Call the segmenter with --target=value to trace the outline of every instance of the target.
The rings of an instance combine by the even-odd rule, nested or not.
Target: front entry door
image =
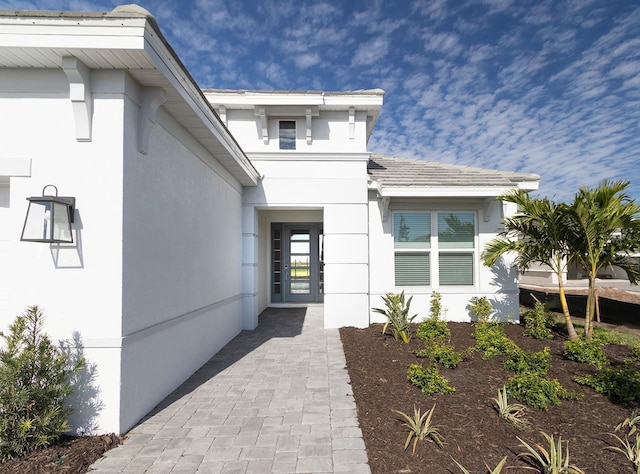
[[[274,271],[274,283],[279,281],[280,285],[273,285],[274,291],[271,298],[275,302],[317,302],[322,301],[322,233],[320,224],[279,224],[274,226],[274,259],[273,263]],[[281,237],[278,243],[275,237],[279,235]],[[278,296],[277,289],[281,290]],[[279,269],[279,275],[275,273]]]

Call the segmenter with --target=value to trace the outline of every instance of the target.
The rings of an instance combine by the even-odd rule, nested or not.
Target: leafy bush
[[[631,361],[640,361],[640,345],[636,345],[631,347],[631,358],[630,356]]]
[[[461,353],[456,351],[452,345],[443,343],[437,340],[425,341],[425,348],[414,352],[418,357],[429,358],[434,362],[442,365],[448,368],[456,368],[462,360],[463,357]]]
[[[410,325],[418,315],[409,316],[409,312],[412,296],[405,302],[404,290],[401,294],[387,293],[387,295],[382,297],[387,309],[374,308],[373,311],[383,314],[387,317],[387,321],[383,327],[382,334],[386,333],[388,326],[391,325],[393,337],[397,340],[400,338],[407,344],[411,338]]]
[[[504,331],[504,327],[500,323],[490,322],[486,322],[475,325],[474,337],[476,340],[475,349],[484,351],[483,358],[485,360],[497,355],[508,355],[513,352],[520,350],[516,343],[507,337]]]
[[[589,363],[594,365],[598,368],[601,368],[609,362],[608,358],[604,351],[602,342],[594,339],[591,340],[577,339],[564,342],[564,350],[563,354],[566,359],[581,363]]]
[[[47,336],[42,333],[43,315],[38,306],[31,306],[9,326],[9,335],[0,334],[5,341],[6,349],[0,349],[0,460],[4,461],[17,456],[21,456],[40,447],[45,447],[56,441],[62,433],[68,430],[66,418],[70,411],[64,407],[64,401],[72,391],[69,380],[73,372],[80,369],[83,363],[82,359],[73,367],[69,366],[66,354],[53,345]]]
[[[488,322],[493,311],[491,304],[486,297],[472,297],[468,306],[469,310],[474,318],[475,317],[478,322],[483,323]]]
[[[410,383],[420,388],[423,394],[427,395],[431,395],[435,393],[441,393],[445,394],[454,392],[456,388],[449,386],[449,381],[438,372],[437,368],[433,367],[428,367],[426,368],[421,365],[413,364],[409,367],[407,380],[408,379]]]
[[[508,370],[511,370],[519,374],[530,373],[535,373],[543,377],[547,375],[551,365],[551,356],[548,346],[543,351],[535,353],[530,353],[520,350],[511,352],[509,358],[503,363],[503,367]]]
[[[442,306],[441,300],[442,296],[439,292],[433,291],[431,295],[430,302],[430,307],[429,311],[430,317],[436,320],[440,319],[447,311]]]
[[[416,335],[419,338],[425,340],[438,340],[449,341],[451,335],[446,321],[431,317],[419,323],[417,328]]]
[[[539,301],[535,301],[534,307],[523,312],[523,317],[525,324],[525,329],[523,334],[540,340],[545,340],[552,339],[553,337],[550,327],[552,327],[555,322],[554,317],[547,305]]]
[[[629,363],[619,367],[606,367],[599,370],[596,374],[576,377],[574,379],[577,383],[588,386],[597,392],[608,395],[615,401],[629,402],[640,401],[640,373]]]
[[[556,380],[550,380],[539,374],[540,373],[524,373],[518,374],[512,377],[506,382],[507,393],[519,401],[532,407],[547,411],[549,404],[555,405],[559,405],[562,399],[574,398],[576,396],[569,392]]]

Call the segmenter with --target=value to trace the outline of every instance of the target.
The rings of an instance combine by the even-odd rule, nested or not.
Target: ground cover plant
[[[540,339],[524,335],[526,325],[485,323],[477,336],[478,324],[448,322],[445,329],[433,320],[422,326],[414,324],[411,329],[420,335],[406,344],[382,333],[379,324],[366,329],[342,328],[340,332],[371,468],[374,473],[410,472],[433,473],[540,472],[540,464],[527,445],[545,458],[544,449],[551,455],[561,447],[563,456],[570,451],[570,461],[560,460],[558,466],[575,468],[566,472],[607,473],[635,473],[637,468],[635,454],[636,432],[629,434],[631,422],[635,426],[640,408],[640,388],[636,389],[632,374],[640,374],[640,362],[637,357],[638,338],[608,337],[605,342],[596,331],[598,341],[607,358],[605,365],[593,346],[571,346],[571,355],[586,362],[567,359],[565,355],[566,327],[561,317],[561,325],[552,326],[549,340],[539,324],[535,333],[544,336]],[[423,413],[435,405],[430,422],[437,427],[442,447],[433,442],[418,442],[414,453],[404,448],[409,433],[393,409],[410,415],[417,408]],[[456,367],[450,368],[429,357],[424,337],[431,334],[442,346],[465,355]],[[525,424],[511,423],[500,415],[497,406],[500,395],[506,387],[508,404],[526,420]],[[540,390],[532,400],[515,398],[517,391],[509,387],[509,381],[517,377]],[[549,397],[545,404],[535,407],[536,396]],[[411,384],[411,377],[425,381],[423,386]],[[626,376],[627,383],[622,383],[621,374]],[[637,389],[638,397],[629,395]],[[592,355],[598,363],[590,363]],[[434,387],[446,387],[439,391]]]

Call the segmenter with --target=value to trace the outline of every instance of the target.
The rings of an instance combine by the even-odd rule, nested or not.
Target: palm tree
[[[640,278],[640,265],[628,256],[638,242],[636,238],[617,238],[613,235],[620,232],[624,235],[636,235],[640,229],[640,207],[626,192],[630,181],[621,180],[613,181],[605,180],[595,188],[582,187],[578,192],[569,208],[569,224],[572,228],[570,233],[571,239],[572,259],[585,270],[589,282],[585,320],[585,337],[590,338],[592,334],[592,322],[596,306],[596,280],[598,272],[604,268],[616,265],[625,270],[631,283],[637,283]]]
[[[504,201],[515,203],[518,207],[518,212],[513,216],[503,220],[504,230],[495,238],[486,245],[482,255],[484,264],[489,266],[495,263],[499,257],[508,252],[516,252],[517,256],[514,261],[514,265],[521,271],[526,271],[534,262],[549,266],[557,276],[559,288],[559,296],[569,338],[574,341],[578,336],[573,325],[566,299],[563,281],[564,274],[569,256],[569,249],[567,239],[567,205],[562,203],[557,204],[547,199],[533,198],[521,191],[513,191],[500,197]]]

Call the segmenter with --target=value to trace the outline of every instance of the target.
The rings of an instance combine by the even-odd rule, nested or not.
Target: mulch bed
[[[562,356],[564,336],[556,333],[554,340],[541,341],[522,335],[523,326],[508,323],[505,333],[524,350],[535,353],[548,346],[553,356],[549,376],[558,380],[566,389],[583,393],[583,398],[576,400],[563,400],[560,406],[551,406],[547,412],[529,407],[526,414],[532,428],[526,432],[512,427],[498,416],[492,405],[491,398],[496,397],[498,388],[513,374],[502,367],[503,356],[483,361],[481,352],[475,352],[455,369],[439,368],[440,373],[458,390],[453,394],[426,396],[406,380],[409,365],[425,361],[416,357],[412,351],[422,348],[424,342],[414,337],[408,345],[382,334],[380,324],[364,329],[349,327],[340,330],[350,377],[371,468],[374,473],[461,473],[452,458],[474,473],[487,473],[485,462],[493,469],[504,456],[508,457],[507,466],[514,466],[504,472],[533,472],[522,469],[527,464],[516,456],[526,450],[515,437],[519,437],[530,443],[546,443],[541,431],[569,442],[571,461],[587,473],[634,473],[631,463],[622,455],[602,448],[617,442],[608,434],[639,405],[617,404],[590,389],[573,382],[573,376],[591,373],[595,370],[590,366],[565,360]],[[425,411],[436,405],[432,421],[437,426],[444,441],[444,450],[430,441],[419,442],[415,454],[403,449],[408,431],[392,410],[399,410],[411,415],[415,406]],[[459,352],[475,344],[472,334],[475,326],[468,323],[449,323],[451,342]],[[630,355],[628,347],[608,345],[606,349],[608,357],[619,363]]]
[[[0,464],[0,472],[10,474],[17,474],[86,473],[91,465],[97,460],[108,450],[120,444],[122,438],[113,434],[96,436],[74,437],[63,436],[59,442],[48,448],[35,451],[21,458],[13,459]]]

